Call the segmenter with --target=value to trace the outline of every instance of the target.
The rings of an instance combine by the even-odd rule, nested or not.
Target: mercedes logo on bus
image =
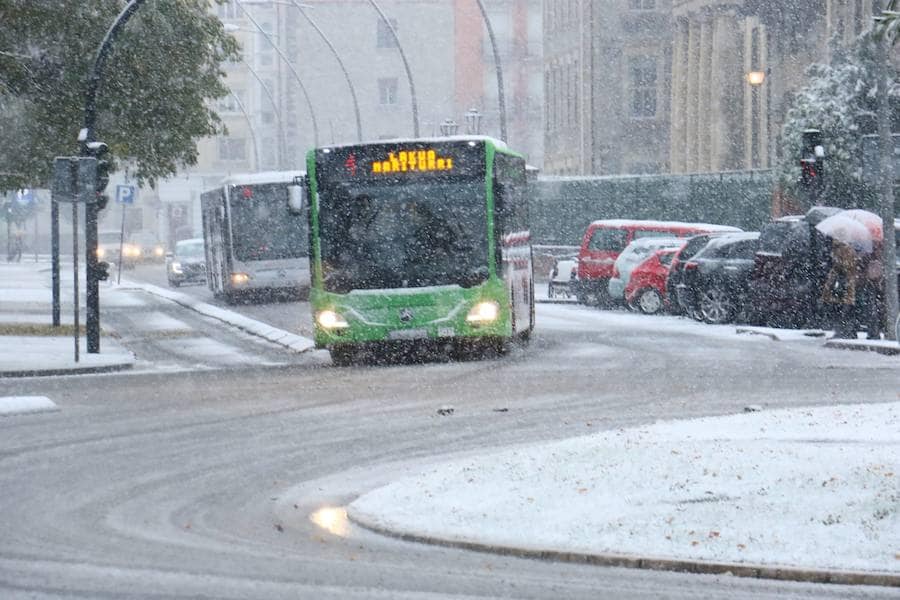
[[[412,320],[414,315],[411,309],[407,308],[404,308],[399,311],[399,318],[401,322],[407,323]]]

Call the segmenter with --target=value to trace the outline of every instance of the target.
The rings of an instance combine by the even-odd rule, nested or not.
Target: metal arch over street
[[[244,5],[241,0],[234,0],[235,3],[270,44],[287,66],[297,82],[303,94],[310,113],[311,122],[313,129],[314,145],[318,146],[319,142],[318,129],[314,108],[307,90],[293,64],[287,57],[278,45],[275,43],[270,34],[263,29]]]
[[[302,15],[316,31],[321,38],[329,48],[336,59],[343,73],[349,88],[354,106],[357,134],[357,140],[361,142],[363,139],[360,114],[358,101],[355,89],[346,66],[337,50],[325,33],[306,12],[301,4],[295,0],[289,0],[290,3],[297,8]]]
[[[413,137],[419,137],[420,133],[419,128],[418,107],[416,93],[413,79],[410,67],[407,58],[395,29],[386,15],[375,0],[368,0],[373,7],[378,12],[379,16],[390,32],[392,37],[397,45],[408,79],[410,90],[413,119]]]
[[[487,13],[483,0],[476,0],[484,21],[492,48],[497,79],[499,109],[500,117],[500,136],[503,141],[508,141],[507,131],[506,108],[503,78],[501,61],[493,28]]]

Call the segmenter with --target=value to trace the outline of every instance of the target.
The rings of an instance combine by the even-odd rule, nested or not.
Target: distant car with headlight
[[[154,263],[160,263],[164,261],[166,252],[164,246],[151,231],[143,231],[134,234],[129,238],[128,242],[135,250],[139,252],[139,258],[140,262]]]
[[[98,232],[97,257],[99,261],[103,261],[114,264],[121,263],[124,268],[133,268],[140,259],[141,255],[140,248],[134,244],[129,242],[123,242],[121,232],[117,230],[110,230]]]
[[[185,283],[194,283],[201,284],[206,282],[204,239],[200,238],[194,238],[176,242],[175,251],[166,257],[166,266],[168,282],[171,287],[178,287]]]

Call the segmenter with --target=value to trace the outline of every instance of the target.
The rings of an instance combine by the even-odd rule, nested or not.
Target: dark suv
[[[722,235],[709,241],[706,246],[684,265],[682,281],[677,287],[678,300],[689,314],[700,320],[715,324],[727,323],[741,316],[746,310],[748,281],[753,267],[760,234],[756,231]]]
[[[830,241],[814,227],[821,219],[816,215],[785,217],[763,226],[750,283],[750,297],[754,312],[751,318],[756,323],[796,327],[820,325],[825,315],[820,298],[820,291],[830,267]]]
[[[692,258],[706,246],[711,239],[723,235],[722,233],[707,233],[693,236],[687,242],[675,255],[672,261],[666,283],[666,295],[669,300],[669,306],[670,310],[676,313],[687,313],[687,309],[681,305],[678,299],[677,286],[683,281],[684,267],[687,263]]]

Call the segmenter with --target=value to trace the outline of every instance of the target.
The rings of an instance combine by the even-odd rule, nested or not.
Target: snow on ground
[[[492,545],[586,553],[607,553],[715,561],[900,573],[900,402],[880,405],[853,405],[763,412],[671,422],[504,451],[497,454],[459,460],[380,488],[354,501],[347,510],[354,519],[402,533]]]
[[[18,397],[0,397],[0,416],[11,416],[21,414],[28,414],[42,412],[47,412],[59,410],[56,404],[48,398],[43,396],[22,396]]]
[[[3,336],[2,341],[3,347],[0,351],[0,372],[69,370],[82,367],[101,368],[122,365],[130,365],[134,363],[134,355],[112,339],[103,338],[102,354],[88,354],[86,348],[86,339],[82,336],[79,341],[79,363],[74,361],[74,338],[58,336]]]

